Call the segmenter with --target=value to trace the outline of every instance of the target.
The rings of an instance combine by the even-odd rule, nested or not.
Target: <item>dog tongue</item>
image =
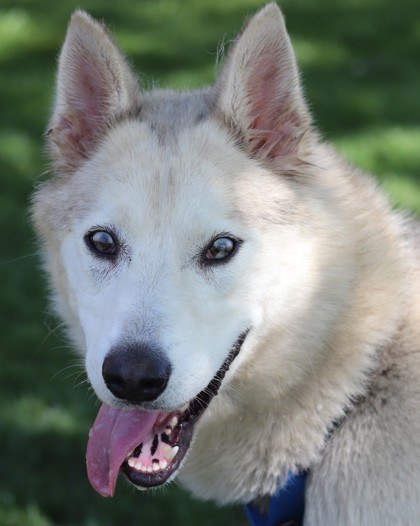
[[[95,490],[103,496],[114,496],[116,481],[121,466],[125,459],[132,450],[140,444],[151,431],[160,413],[134,409],[120,409],[102,404],[93,426],[90,430],[86,456],[88,477],[91,484]]]

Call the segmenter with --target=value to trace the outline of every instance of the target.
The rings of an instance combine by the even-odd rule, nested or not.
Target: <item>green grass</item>
[[[95,494],[87,482],[84,463],[86,438],[98,405],[84,382],[80,366],[57,328],[58,322],[47,315],[46,293],[26,210],[31,189],[46,167],[41,136],[48,120],[57,52],[64,36],[68,16],[76,5],[88,9],[94,16],[106,20],[148,85],[157,81],[160,85],[192,88],[213,81],[216,50],[221,39],[228,41],[239,30],[247,14],[264,3],[256,0],[119,0],[113,3],[96,0],[0,0],[0,241],[0,421],[0,526],[130,526],[246,524],[241,508],[217,509],[213,504],[197,502],[175,485],[153,495],[143,495],[120,483],[115,499],[104,499]],[[313,112],[325,136],[357,164],[377,174],[383,186],[391,192],[394,203],[420,213],[420,5],[418,0],[323,0],[284,0],[283,5],[303,72],[303,79]]]

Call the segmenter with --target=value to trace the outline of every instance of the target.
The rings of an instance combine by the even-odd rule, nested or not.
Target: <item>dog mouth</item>
[[[160,486],[174,477],[189,449],[192,439],[195,425],[207,408],[212,400],[218,393],[223,380],[232,363],[237,356],[249,331],[247,330],[241,334],[232,347],[226,359],[209,384],[182,410],[171,412],[148,411],[138,408],[124,409],[103,405],[90,432],[87,450],[87,465],[88,477],[94,489],[103,496],[114,496],[118,473],[123,473],[130,482],[141,489],[145,489]]]

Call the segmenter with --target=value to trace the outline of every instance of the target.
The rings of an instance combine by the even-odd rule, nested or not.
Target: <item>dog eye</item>
[[[86,235],[85,239],[89,247],[98,255],[111,256],[115,255],[117,252],[117,247],[113,237],[109,232],[99,230],[91,232]]]
[[[206,262],[216,262],[225,260],[233,255],[237,247],[238,243],[237,241],[229,237],[220,237],[212,241],[205,251],[205,258]]]

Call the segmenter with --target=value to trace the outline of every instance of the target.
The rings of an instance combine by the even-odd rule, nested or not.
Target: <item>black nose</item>
[[[110,351],[103,362],[102,373],[105,383],[114,396],[132,403],[150,402],[156,400],[166,387],[171,373],[171,364],[162,351],[155,346],[144,344],[116,346]]]

